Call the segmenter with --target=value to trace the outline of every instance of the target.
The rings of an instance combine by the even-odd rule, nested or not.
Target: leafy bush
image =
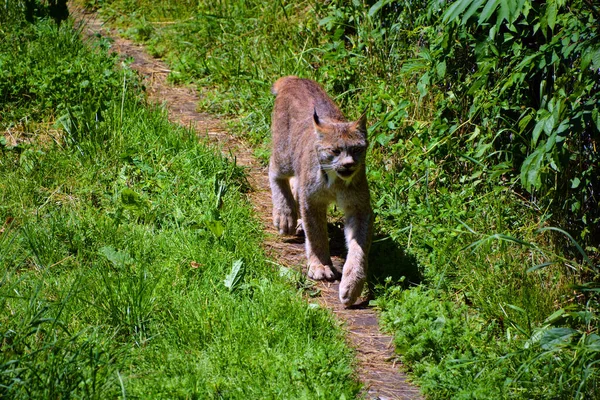
[[[599,9],[593,3],[584,1],[549,1],[543,4],[526,1],[514,2],[483,2],[460,0],[449,7],[444,14],[445,30],[439,41],[430,43],[430,51],[438,60],[456,60],[456,65],[445,66],[446,75],[438,77],[439,84],[449,88],[460,98],[465,98],[470,105],[468,114],[463,114],[468,120],[468,128],[462,130],[466,133],[478,130],[485,132],[477,138],[480,149],[470,155],[493,168],[499,165],[517,172],[522,186],[540,207],[550,206],[556,222],[589,243],[598,243],[600,220],[594,189],[600,187],[598,153],[595,149],[600,130],[599,99],[600,44],[597,23]]]
[[[69,13],[67,5],[67,0],[48,0],[44,1],[36,0],[14,0],[10,1],[6,1],[0,11],[0,22],[2,22],[10,29],[25,21],[29,22],[33,22],[38,19],[43,18],[52,18],[58,25],[68,17]]]

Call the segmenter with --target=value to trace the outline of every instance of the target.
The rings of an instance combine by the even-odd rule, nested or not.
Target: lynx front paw
[[[296,236],[303,236],[304,234],[304,229],[302,219],[298,219],[297,221],[296,232],[295,231]]]
[[[361,293],[366,280],[366,276],[364,267],[347,262],[345,263],[339,289],[339,297],[344,306],[348,307],[354,304]]]
[[[297,218],[293,216],[291,211],[274,210],[273,215],[273,223],[279,234],[286,235],[295,235],[297,228]]]
[[[317,280],[326,280],[331,281],[335,280],[338,276],[337,271],[330,265],[325,265],[318,263],[309,263],[308,276],[310,279]]]

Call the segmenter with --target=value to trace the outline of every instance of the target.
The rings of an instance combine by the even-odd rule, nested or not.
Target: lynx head
[[[348,183],[364,163],[366,151],[368,144],[367,140],[366,117],[364,113],[358,121],[350,122],[332,122],[320,119],[315,109],[313,119],[316,136],[316,141],[315,146],[321,168],[330,176],[331,172]]]

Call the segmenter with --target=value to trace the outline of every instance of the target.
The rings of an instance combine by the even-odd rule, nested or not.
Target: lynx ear
[[[356,122],[356,125],[357,129],[364,133],[366,136],[367,132],[367,120],[366,116],[367,112],[367,109],[365,109],[360,117]]]
[[[322,122],[319,117],[315,107],[313,115],[313,124],[315,128],[315,131],[319,140],[323,139],[327,134],[331,132],[331,128],[325,123]]]

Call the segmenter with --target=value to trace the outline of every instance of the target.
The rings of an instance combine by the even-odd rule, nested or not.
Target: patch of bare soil
[[[249,198],[267,233],[265,245],[268,256],[281,265],[306,272],[304,246],[303,241],[280,237],[272,226],[270,190],[266,168],[254,158],[252,148],[226,131],[224,122],[209,114],[196,112],[198,97],[195,88],[174,86],[167,82],[168,66],[163,62],[150,56],[143,47],[119,36],[113,32],[93,13],[88,13],[77,6],[70,4],[71,14],[82,27],[83,34],[90,40],[99,35],[110,37],[113,42],[112,49],[123,57],[133,59],[131,67],[139,72],[147,89],[150,101],[166,105],[170,121],[194,127],[200,136],[205,136],[219,145],[225,155],[234,155],[237,164],[245,167],[251,188]],[[321,290],[319,300],[322,306],[330,308],[345,327],[349,344],[355,349],[358,363],[357,368],[358,379],[364,384],[364,397],[371,399],[421,399],[418,388],[408,382],[406,376],[399,370],[400,364],[394,351],[393,338],[380,332],[375,311],[367,306],[368,300],[351,308],[344,308],[338,298],[338,282],[318,282],[316,287]],[[343,264],[343,240],[331,244],[334,264],[340,271]]]

